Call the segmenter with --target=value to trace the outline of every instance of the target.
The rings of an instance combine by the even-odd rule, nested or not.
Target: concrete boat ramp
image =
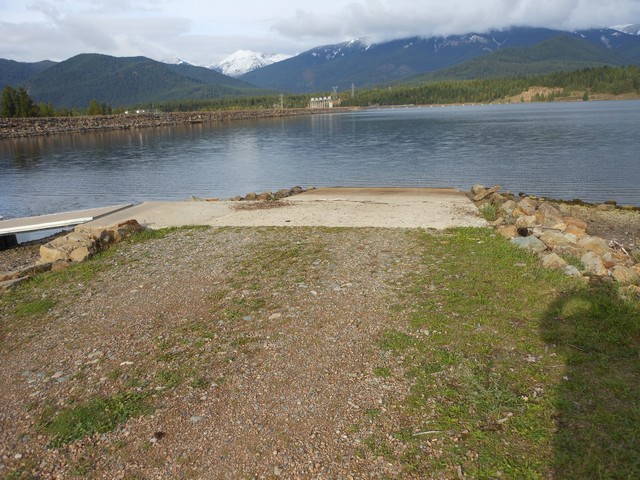
[[[415,188],[357,188],[342,187],[315,189],[274,202],[217,201],[147,202],[136,205],[118,205],[104,208],[25,218],[0,221],[0,238],[23,232],[35,231],[84,224],[88,226],[104,227],[135,218],[141,225],[152,228],[193,225],[228,226],[317,226],[340,227],[421,228],[441,229],[458,226],[485,226],[486,222],[479,216],[476,208],[463,191],[452,189]]]

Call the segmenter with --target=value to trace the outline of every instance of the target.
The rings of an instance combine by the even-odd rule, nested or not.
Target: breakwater
[[[94,132],[98,131],[169,126],[173,125],[195,123],[204,123],[304,115],[330,113],[347,110],[345,109],[332,109],[328,110],[303,108],[299,109],[232,110],[196,112],[141,113],[93,116],[30,118],[0,118],[0,139],[74,133]]]

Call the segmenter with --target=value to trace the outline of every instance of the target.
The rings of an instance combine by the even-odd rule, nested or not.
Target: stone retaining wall
[[[8,290],[20,283],[27,280],[33,275],[49,271],[58,271],[66,269],[74,263],[83,262],[98,252],[144,229],[136,220],[130,220],[105,228],[91,228],[81,225],[75,228],[71,233],[57,238],[40,246],[40,257],[36,264],[11,272],[0,272],[0,292]]]
[[[294,109],[267,109],[263,110],[241,110],[198,112],[177,112],[153,114],[149,113],[139,114],[126,114],[95,116],[28,118],[0,118],[0,139],[71,133],[78,133],[109,130],[121,130],[135,128],[157,127],[181,124],[242,120],[316,114],[326,113],[326,110]],[[331,112],[341,111],[346,109],[332,109]]]

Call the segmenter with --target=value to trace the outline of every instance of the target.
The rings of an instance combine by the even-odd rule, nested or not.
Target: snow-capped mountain
[[[640,35],[640,24],[627,24],[625,25],[620,25],[611,27],[611,29],[624,33],[630,34],[633,35]]]
[[[362,39],[314,48],[287,60],[252,71],[240,77],[246,82],[265,88],[298,93],[327,92],[337,85],[340,90],[349,90],[353,85],[369,87],[403,80],[412,76],[448,68],[507,48],[526,49],[562,36],[587,42],[592,45],[572,43],[573,54],[578,50],[584,53],[580,60],[585,67],[594,64],[640,64],[640,25],[624,25],[616,28],[594,29],[571,32],[541,28],[521,27],[483,32],[470,32],[466,34],[429,37],[414,37],[374,43]],[[551,55],[571,56],[571,52],[561,52],[551,51]],[[597,53],[591,46],[606,49]],[[555,44],[559,48],[570,48],[565,44]],[[632,34],[623,32],[622,29],[636,32]],[[526,51],[522,50],[522,55],[526,57]]]
[[[355,52],[359,53],[364,52],[373,46],[372,43],[364,39],[356,39],[333,45],[329,45],[315,48],[306,53],[310,54],[312,57],[320,59],[324,61],[330,61],[340,57],[345,57],[345,55],[349,55]]]
[[[179,57],[174,55],[174,56],[168,58],[162,59],[159,61],[162,63],[173,65],[191,65],[191,63],[186,61],[183,59]]]
[[[246,50],[238,50],[218,64],[210,66],[211,69],[232,77],[237,77],[254,70],[291,58],[291,55],[279,54],[267,54]]]

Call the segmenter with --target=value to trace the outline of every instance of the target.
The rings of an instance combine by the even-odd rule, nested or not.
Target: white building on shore
[[[314,109],[324,109],[333,108],[340,105],[340,99],[333,99],[330,95],[329,97],[325,97],[311,98],[309,105],[309,108]]]

